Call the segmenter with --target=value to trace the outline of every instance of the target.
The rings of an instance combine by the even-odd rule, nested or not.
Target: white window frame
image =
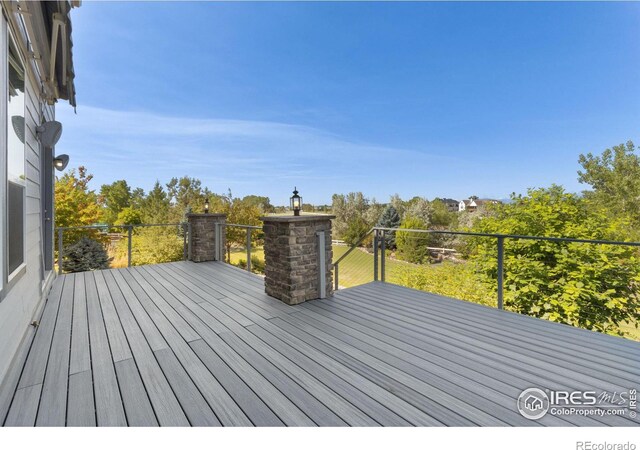
[[[0,198],[2,207],[0,209],[0,302],[4,297],[7,290],[7,278],[5,272],[7,265],[6,225],[7,221],[7,153],[6,145],[1,144],[7,142],[6,132],[7,122],[7,105],[6,101],[7,89],[7,75],[0,77],[2,81],[0,88],[0,117],[5,119],[1,120],[0,133],[0,161]],[[4,14],[0,14],[0,66],[2,70],[6,70],[8,59],[8,28],[7,21]]]
[[[25,178],[25,187],[23,197],[23,254],[24,260],[11,274],[7,273],[9,265],[8,258],[8,177],[7,169],[8,147],[8,74],[7,70],[10,38],[20,53],[20,47],[17,39],[11,31],[6,18],[4,14],[0,14],[0,62],[4,75],[0,78],[2,86],[0,86],[0,118],[4,118],[0,127],[0,206],[0,263],[0,302],[4,299],[13,286],[26,272],[27,260],[26,187],[27,180]],[[28,67],[23,55],[19,54],[25,70],[25,120],[26,118],[26,99],[29,80],[27,74]],[[26,143],[24,152],[25,176],[26,174]]]

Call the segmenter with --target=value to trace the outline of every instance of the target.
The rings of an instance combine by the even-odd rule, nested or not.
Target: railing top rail
[[[108,224],[100,225],[75,226],[65,227],[56,227],[56,230],[64,230],[87,229],[124,228],[146,227],[171,226],[183,226],[187,223],[169,223],[165,224],[126,224],[112,225]]]
[[[355,245],[351,246],[352,247],[333,263],[334,266],[338,264],[347,256],[359,246],[369,234],[370,234],[376,229],[375,227],[371,229],[361,237]]]
[[[254,229],[262,229],[262,227],[260,226],[249,225],[230,223],[221,223],[221,225],[226,226],[237,227],[241,228]]]
[[[410,232],[440,234],[445,234],[469,236],[483,237],[502,238],[528,240],[536,240],[556,242],[569,242],[606,245],[615,245],[640,247],[640,242],[600,240],[582,239],[578,238],[560,237],[531,236],[525,235],[499,234],[469,232],[445,230],[404,229],[400,228],[394,228],[374,227],[372,230]]]

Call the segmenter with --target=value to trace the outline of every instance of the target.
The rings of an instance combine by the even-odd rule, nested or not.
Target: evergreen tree
[[[110,184],[102,185],[99,198],[99,202],[103,208],[103,220],[107,223],[112,224],[116,222],[119,213],[125,208],[130,207],[132,198],[131,189],[125,180],[118,180]]]
[[[83,236],[79,241],[69,246],[64,250],[64,254],[62,264],[63,271],[68,272],[80,272],[103,269],[109,268],[109,263],[110,259],[102,244],[92,239]]]
[[[385,210],[379,220],[377,224],[378,227],[389,228],[398,228],[401,222],[401,219],[395,207],[390,204]],[[396,247],[396,240],[395,231],[386,231],[385,234],[386,247],[391,250],[394,250]]]

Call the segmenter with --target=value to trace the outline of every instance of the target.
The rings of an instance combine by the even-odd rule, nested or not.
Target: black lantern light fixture
[[[296,187],[294,187],[293,196],[290,198],[291,208],[293,210],[294,216],[299,216],[300,214],[301,209],[302,205],[302,197],[298,195],[298,192]]]
[[[208,214],[209,212],[209,206],[210,208],[209,200],[208,196],[205,200],[204,209],[205,214]]]

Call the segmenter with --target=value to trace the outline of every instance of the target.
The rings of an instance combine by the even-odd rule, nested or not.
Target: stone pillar
[[[333,292],[332,271],[331,220],[336,216],[326,215],[304,215],[298,216],[267,216],[260,218],[263,222],[265,263],[265,290],[268,295],[277,298],[290,305],[298,304],[311,299],[321,298],[320,268],[321,252],[324,252],[325,282],[325,296],[331,296]],[[318,232],[324,232],[325,248],[319,248]]]
[[[187,219],[191,233],[189,244],[190,248],[190,260],[196,262],[212,261],[216,260],[216,223],[226,223],[226,215],[217,213],[203,214],[189,213]],[[220,227],[221,260],[224,260],[225,236],[226,235],[224,227]]]

